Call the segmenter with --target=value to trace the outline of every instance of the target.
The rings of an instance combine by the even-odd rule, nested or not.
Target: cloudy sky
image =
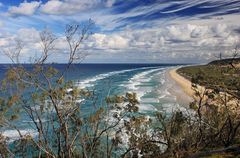
[[[65,62],[65,56],[62,52],[67,51],[66,43],[63,37],[66,24],[73,23],[84,23],[90,18],[96,23],[92,30],[94,34],[90,37],[82,44],[82,48],[88,55],[84,62],[111,63],[192,63],[206,62],[215,59],[220,52],[226,56],[230,56],[234,47],[240,44],[240,0],[48,0],[43,0],[39,1],[35,0],[0,0],[0,63],[5,63],[10,62],[3,52],[13,47],[15,43],[15,39],[21,39],[25,44],[22,53],[22,62],[27,62],[31,56],[36,56],[39,52],[39,34],[45,27],[51,30],[59,37],[55,44],[59,53],[55,52],[50,58],[49,62]]]

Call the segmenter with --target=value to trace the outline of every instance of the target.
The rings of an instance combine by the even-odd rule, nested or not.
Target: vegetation
[[[138,113],[138,105],[137,94],[133,93],[127,93],[123,96],[106,96],[106,101],[104,105],[97,106],[95,92],[76,88],[71,81],[64,81],[64,74],[72,64],[77,61],[82,60],[85,55],[81,52],[80,48],[81,42],[90,35],[89,29],[93,23],[89,21],[89,24],[83,27],[79,25],[69,25],[66,27],[65,38],[69,46],[68,57],[68,63],[64,72],[56,69],[50,64],[46,64],[49,56],[55,45],[56,36],[46,29],[41,34],[41,41],[43,48],[42,55],[34,60],[32,68],[27,68],[19,63],[22,47],[18,41],[15,49],[6,53],[15,64],[10,67],[6,74],[6,78],[1,82],[0,115],[0,125],[1,130],[10,129],[17,131],[19,135],[18,139],[11,142],[2,132],[0,135],[0,153],[1,157],[28,157],[67,158],[71,157],[90,158],[107,157],[105,158],[118,157],[126,158],[129,157],[142,157],[146,158],[151,157],[212,157],[222,154],[228,157],[234,157],[238,155],[240,150],[240,117],[239,100],[236,99],[238,95],[234,88],[236,85],[234,77],[232,80],[226,76],[236,76],[236,70],[229,67],[227,72],[224,67],[220,67],[215,74],[210,77],[211,74],[205,66],[198,67],[184,68],[179,71],[192,78],[194,82],[193,87],[197,98],[194,102],[190,104],[190,108],[183,111],[177,110],[169,114],[158,111],[152,119]],[[37,133],[36,136],[23,133],[17,125],[17,121],[24,115],[31,120],[30,124]],[[92,113],[87,115],[83,113],[81,107],[83,99],[91,101],[91,105]],[[213,84],[215,75],[224,75],[225,76],[223,85],[216,81]],[[195,84],[209,84],[203,92],[199,92]],[[216,70],[216,66],[206,66]],[[235,95],[229,95],[229,91],[233,91]],[[218,74],[218,71],[227,73]],[[216,86],[213,87],[209,86],[212,84]],[[220,92],[218,87],[222,88]],[[233,111],[232,107],[236,107]]]
[[[239,58],[235,59],[230,58],[232,59],[228,59],[213,61],[206,65],[195,66],[191,66],[185,67],[178,69],[178,73],[182,75],[190,80],[210,89],[218,89],[218,91],[226,91],[230,94],[233,95],[239,99],[240,99],[240,68],[239,66],[240,62]]]
[[[229,58],[227,59],[215,60],[210,62],[209,65],[217,65],[221,66],[226,65],[224,66],[229,65],[231,66],[231,64],[236,65],[240,63],[240,58]]]

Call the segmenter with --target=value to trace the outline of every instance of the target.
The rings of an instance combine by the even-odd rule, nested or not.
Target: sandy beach
[[[179,75],[176,71],[178,69],[173,69],[169,71],[169,74],[171,78],[175,80],[187,95],[192,96],[193,96],[194,92],[191,87],[191,82],[185,78]]]
[[[191,93],[186,93],[188,92],[184,90],[186,89],[186,90],[188,89],[183,87],[184,84],[178,84],[181,82],[185,83],[184,82],[184,80],[188,81],[191,86],[191,82],[182,77],[176,73],[176,69],[171,69],[167,71],[166,76],[168,84],[172,84],[171,85],[169,89],[169,92],[175,96],[178,103],[183,106],[187,106],[188,108],[189,103],[193,101],[193,99],[190,94]],[[188,87],[190,86],[186,84],[185,86],[187,86],[191,91],[191,87]]]
[[[191,81],[190,81],[182,76],[180,75],[176,72],[177,68],[173,69],[172,69],[168,71],[169,75],[180,87],[184,93],[193,99],[194,99],[194,93],[195,93],[193,89],[192,90],[192,85]],[[199,92],[203,92],[205,88],[201,86],[198,86],[198,88]]]

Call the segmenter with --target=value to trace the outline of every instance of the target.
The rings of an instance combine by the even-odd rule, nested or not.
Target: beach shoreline
[[[175,96],[176,98],[177,103],[183,106],[188,107],[188,106],[193,100],[192,96],[184,90],[184,89],[181,84],[180,85],[177,79],[178,77],[177,71],[176,73],[177,68],[173,68],[175,69],[171,69],[167,70],[166,74],[166,78],[169,82],[171,85],[169,89],[168,90],[171,94]]]
[[[177,87],[181,89],[182,90],[178,90],[175,85],[174,88],[171,89],[172,93],[176,95],[178,101],[182,102],[182,100],[187,98],[187,101],[184,101],[189,103],[197,99],[195,95],[195,91],[192,87],[192,82],[187,79],[178,73],[177,74],[177,70],[180,68],[174,68],[172,69],[171,69],[167,72],[170,79],[174,81],[175,83],[172,84],[176,84],[179,86]],[[198,85],[197,86],[197,90],[201,93],[203,93],[205,89],[205,87]],[[182,98],[179,98],[179,94],[175,93],[178,92],[181,91],[183,93],[189,97]]]
[[[177,69],[179,68],[175,68],[168,71],[170,77],[181,87],[185,94],[186,94],[191,97],[193,97],[194,93],[193,88],[192,90],[192,85],[191,81],[190,81],[179,74],[177,73]]]
[[[192,87],[192,82],[187,79],[183,76],[178,73],[177,74],[177,70],[180,68],[176,68],[169,70],[169,72],[168,72],[170,77],[181,87],[185,94],[186,94],[193,99],[196,99],[195,92],[195,91]],[[205,87],[198,85],[197,84],[197,88],[198,92],[203,93],[205,91]]]

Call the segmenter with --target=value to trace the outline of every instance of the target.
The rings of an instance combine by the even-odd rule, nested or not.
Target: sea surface
[[[94,91],[97,97],[97,106],[102,106],[105,102],[105,97],[108,96],[119,95],[123,95],[127,92],[135,92],[140,102],[139,108],[139,112],[146,115],[150,116],[157,111],[171,112],[174,109],[183,107],[176,102],[176,96],[170,93],[169,89],[171,85],[166,76],[166,71],[174,67],[181,66],[174,64],[74,64],[68,71],[65,76],[65,80],[73,80],[75,85],[80,88],[91,90],[95,90]],[[30,119],[26,116],[23,115],[20,120],[18,120],[17,124],[23,134],[28,133],[32,135],[36,135],[36,130],[29,125]],[[18,138],[18,134],[15,130],[7,129],[2,133],[6,136],[10,137],[10,139],[14,140]],[[85,113],[91,113],[93,108],[90,102],[83,102],[82,108],[81,110]],[[4,78],[4,75],[7,69],[11,65],[3,64],[0,67],[0,79]],[[63,64],[57,64],[52,66],[58,69],[62,70],[67,66]],[[25,65],[25,67],[31,67],[31,65]]]

